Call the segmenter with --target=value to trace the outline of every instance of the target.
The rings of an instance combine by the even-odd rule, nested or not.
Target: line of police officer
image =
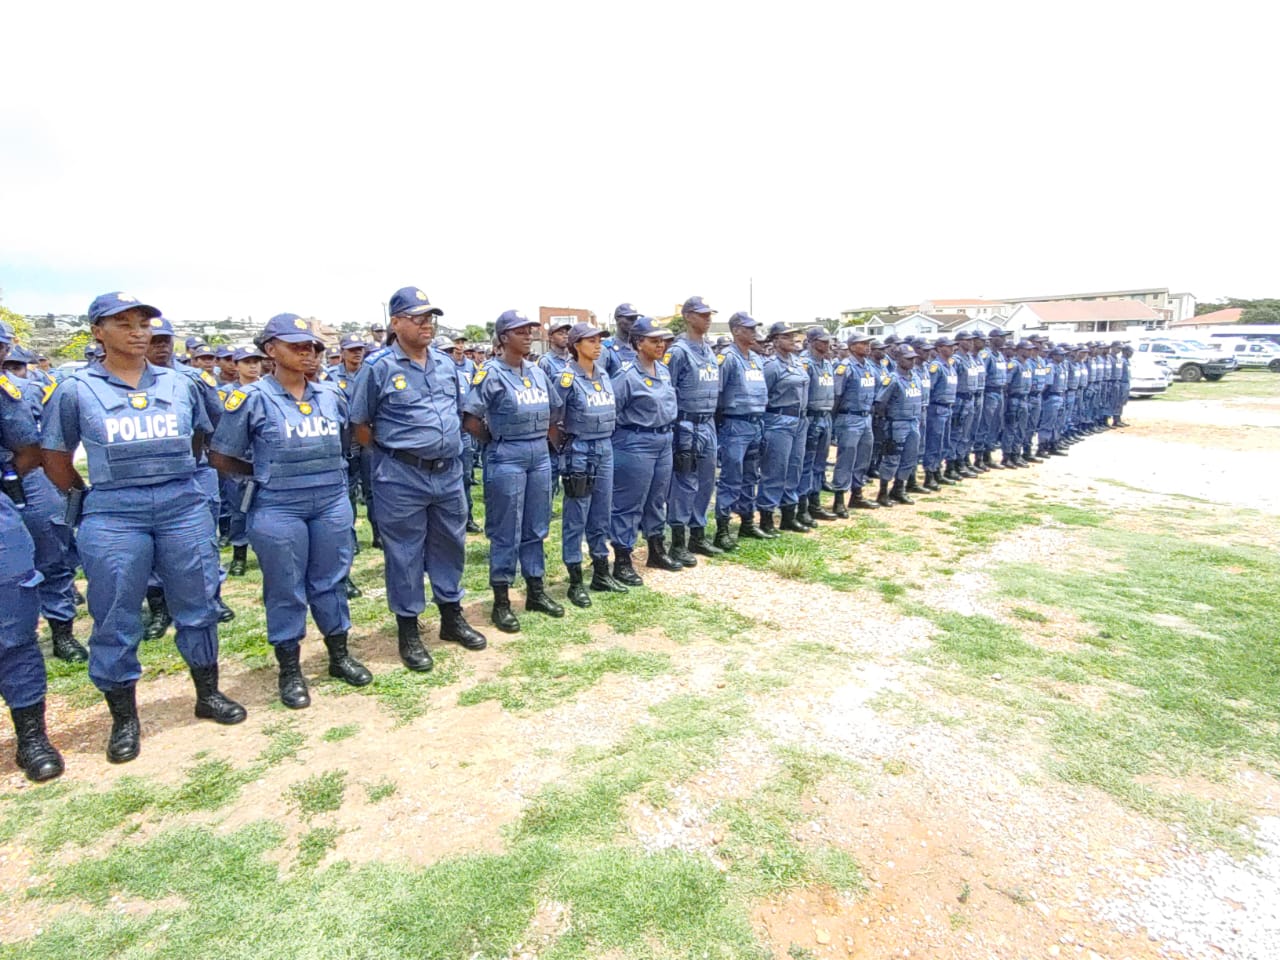
[[[42,580],[58,581],[45,617],[69,624],[75,610],[66,593],[77,559],[89,580],[89,675],[103,693],[113,719],[106,755],[115,763],[136,758],[141,745],[136,699],[142,600],[150,587],[162,591],[196,689],[195,716],[234,725],[246,711],[218,689],[217,623],[228,616],[219,594],[217,471],[261,563],[268,638],[277,659],[280,699],[294,709],[310,703],[299,661],[308,608],[324,639],[331,675],[359,687],[372,677],[348,650],[350,570],[354,550],[354,491],[367,476],[370,514],[383,544],[388,606],[396,618],[400,658],[413,671],[433,668],[420,634],[425,572],[440,614],[440,638],[479,651],[487,641],[461,613],[462,576],[470,514],[468,448],[482,454],[493,624],[506,633],[521,629],[508,595],[518,569],[525,579],[525,611],[564,616],[543,583],[554,474],[565,489],[561,553],[574,606],[592,604],[582,571],[584,539],[592,568],[589,590],[618,593],[642,584],[630,557],[638,531],[647,539],[647,566],[676,571],[736,547],[739,538],[771,539],[861,510],[912,502],[909,493],[967,479],[996,465],[1020,466],[1057,453],[1083,434],[1120,422],[1129,364],[1116,345],[1063,349],[1033,338],[1007,350],[1004,331],[913,344],[856,336],[838,349],[821,327],[799,332],[777,322],[761,337],[756,320],[743,312],[730,317],[731,342],[717,352],[706,339],[713,311],[698,296],[685,301],[680,339],[625,303],[614,312],[620,336],[605,344],[599,330],[583,323],[552,331],[552,352],[535,364],[530,358],[535,320],[508,310],[496,322],[496,355],[477,368],[458,358],[452,342],[433,337],[439,310],[418,287],[393,294],[388,342],[365,356],[362,342],[343,341],[340,365],[323,372],[324,344],[296,314],[272,317],[257,344],[228,358],[244,371],[219,383],[208,367],[175,367],[154,341],[172,342],[173,328],[158,310],[122,293],[104,294],[89,312],[102,357],[51,389],[40,432],[33,403],[7,380],[0,413],[8,466],[27,485],[40,469],[67,500],[60,536],[79,549],[46,568],[11,496],[0,515],[7,557],[0,689],[13,712],[20,766],[37,781],[61,773],[61,761],[43,730],[44,670],[35,643],[35,597]],[[833,443],[832,511],[819,502]],[[89,486],[72,465],[79,444],[87,454]],[[862,494],[872,475],[881,483],[874,503]],[[716,534],[705,535],[714,490]],[[192,343],[192,359],[218,359]]]

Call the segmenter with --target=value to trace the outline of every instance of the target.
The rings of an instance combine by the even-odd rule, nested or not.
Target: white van
[[[1219,337],[1213,337],[1207,343],[1208,347],[1225,355],[1232,355],[1236,358],[1238,366],[1242,368],[1265,368],[1280,374],[1280,346],[1268,340]]]

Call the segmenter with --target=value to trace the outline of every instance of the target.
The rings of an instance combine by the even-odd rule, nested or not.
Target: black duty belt
[[[681,411],[678,415],[678,420],[683,421],[687,421],[697,424],[713,421],[715,413],[692,413]]]
[[[972,393],[968,392],[957,392],[955,396],[957,400],[967,400],[972,398]]]
[[[721,416],[727,420],[743,420],[755,423],[759,423],[762,418],[762,414],[734,414],[726,413]]]
[[[824,410],[810,407],[805,411],[806,415],[811,418],[819,418],[825,416],[831,415],[833,411],[831,410]]]
[[[406,451],[379,446],[380,451],[400,462],[426,472],[439,472],[448,468],[457,458],[451,458],[431,459],[419,457]]]
[[[673,424],[653,427],[628,424],[619,424],[616,430],[623,430],[640,433],[651,434],[662,434],[671,432],[673,428]]]
[[[793,405],[782,407],[780,406],[766,407],[766,413],[770,414],[795,417],[801,416],[802,410],[799,405]]]
[[[844,410],[840,411],[840,415],[866,416],[871,415],[872,411],[870,410]]]

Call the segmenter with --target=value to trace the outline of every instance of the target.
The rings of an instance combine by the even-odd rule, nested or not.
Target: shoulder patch
[[[929,369],[931,373],[937,372],[940,368],[938,363],[935,361],[930,364]]]
[[[200,379],[208,386],[216,388],[218,385],[217,381],[208,370],[202,370],[199,375]]]
[[[479,369],[471,380],[472,385],[478,385],[486,378],[488,371],[485,369]]]
[[[57,387],[57,382],[52,380],[43,390],[42,403],[46,405]]]
[[[717,354],[716,359],[717,364],[723,364],[725,359],[724,354]]]
[[[835,373],[839,375],[843,375],[847,372],[847,367],[845,364],[841,364],[836,367]]]
[[[224,389],[219,389],[218,392],[220,402],[224,402],[224,405],[227,398],[227,393]]]
[[[891,380],[891,376],[886,375],[882,377],[882,386],[886,386],[890,384]]]
[[[22,393],[18,386],[13,383],[6,375],[0,373],[0,389],[12,399],[17,400],[22,400]]]
[[[662,360],[663,364],[668,365],[670,361],[672,354],[669,350],[663,355]]]
[[[573,383],[574,379],[574,373],[570,370],[567,369],[561,374],[559,382],[560,386],[564,388],[570,387]]]
[[[240,390],[234,390],[227,398],[224,404],[224,409],[229,412],[233,412],[239,408],[247,398],[248,394]]]

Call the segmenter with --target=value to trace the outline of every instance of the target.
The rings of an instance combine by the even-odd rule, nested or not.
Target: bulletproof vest
[[[78,373],[72,375],[84,389],[80,390],[80,432],[87,458],[91,484],[109,488],[192,476],[198,466],[192,452],[193,416],[188,388],[181,375],[166,368],[151,367],[156,378],[150,387],[133,390],[112,384],[104,377]]]
[[[856,412],[863,414],[871,413],[881,378],[885,376],[878,364],[869,358],[863,361],[851,357],[847,362],[847,379],[839,401],[838,413]]]
[[[968,354],[963,361],[968,363],[970,376],[970,390],[976,394],[985,390],[987,369],[984,361],[979,355]]]
[[[1065,362],[1060,362],[1051,366],[1052,376],[1052,382],[1049,389],[1053,392],[1060,394],[1064,393],[1069,387],[1070,375]]]
[[[809,379],[808,372],[797,359],[786,361],[776,356],[768,361],[767,366],[773,366],[771,373],[774,379],[772,385],[768,387],[767,404],[774,407],[788,407],[806,404]]]
[[[316,390],[310,399],[298,400],[284,391],[264,387],[256,391],[261,399],[268,426],[254,436],[252,453],[255,478],[264,486],[275,489],[292,489],[319,485],[332,481],[323,474],[344,470],[341,438],[341,420],[337,397],[330,389]]]
[[[550,424],[550,406],[546,379],[542,372],[527,362],[523,364],[521,372],[513,371],[503,363],[496,361],[486,365],[485,371],[503,387],[501,391],[493,391],[485,417],[490,433],[500,439],[530,439],[546,435]]]
[[[1011,375],[1008,383],[1010,396],[1026,397],[1030,390],[1032,375],[1032,369],[1029,361],[1025,363],[1017,358],[1012,358],[1012,364]]]
[[[931,398],[932,402],[950,403],[954,402],[958,387],[960,374],[959,369],[961,365],[954,357],[950,362],[939,359],[930,363],[929,370],[933,380],[931,387]],[[937,368],[935,373],[935,364]]]
[[[898,383],[899,389],[895,390],[886,412],[889,420],[919,420],[923,407],[923,393],[920,379],[914,371],[905,375],[896,369],[891,375]]]
[[[834,368],[830,360],[822,359],[807,355],[803,359],[809,375],[809,390],[807,404],[810,409],[828,411],[833,410],[835,399],[835,387]]]
[[[1009,371],[1007,359],[1001,354],[994,350],[989,350],[985,359],[986,375],[986,386],[990,389],[1003,388],[1009,381]]]
[[[725,384],[722,394],[723,409],[725,413],[738,415],[749,414],[762,414],[767,404],[768,390],[763,371],[763,366],[758,356],[751,354],[744,358],[736,348],[729,348],[724,355]],[[736,369],[736,375],[731,377],[727,374],[731,364]]]
[[[680,410],[687,413],[702,414],[712,413],[716,410],[720,389],[720,363],[722,362],[704,342],[699,349],[686,340],[678,340],[672,346],[671,355],[679,351],[687,362],[679,372],[679,378],[673,377],[673,384],[676,389]]]
[[[559,383],[563,387],[568,386],[569,391],[565,398],[565,433],[580,439],[601,439],[611,435],[615,427],[616,413],[613,391],[608,375],[598,367],[594,370],[597,379],[589,378],[574,366],[570,364],[561,374]]]

